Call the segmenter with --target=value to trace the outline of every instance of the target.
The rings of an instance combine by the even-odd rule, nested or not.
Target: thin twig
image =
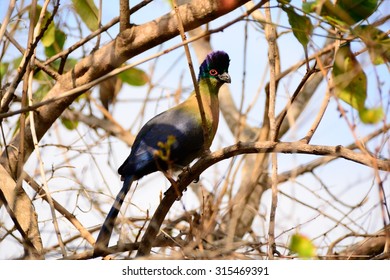
[[[193,66],[191,55],[189,49],[188,44],[184,44],[183,46],[185,50],[187,60],[195,92],[201,118],[202,124],[203,133],[204,141],[204,145],[207,145],[209,137],[209,133],[207,127],[207,122],[204,109],[202,98],[199,89],[199,87],[196,76]],[[187,39],[185,33],[183,24],[181,16],[178,8],[177,1],[173,0],[174,8],[177,17],[178,27],[182,40],[184,43]]]
[[[59,244],[61,248],[62,255],[66,257],[67,253],[61,236],[61,234],[56,216],[55,209],[52,198],[49,191],[46,177],[44,168],[44,164],[41,157],[38,145],[38,140],[35,129],[35,120],[34,114],[30,114],[30,126],[32,138],[34,144],[35,150],[39,164],[40,172],[43,183],[43,188],[45,189],[50,207],[53,219],[53,223]],[[41,33],[42,32],[41,27],[47,8],[51,0],[46,0],[42,7],[40,16],[37,24],[34,29],[34,34],[33,41],[37,40]],[[27,93],[30,105],[33,103],[33,70],[28,73],[28,88]],[[31,57],[30,63],[33,69],[35,55],[35,50],[34,50]]]
[[[318,71],[315,68],[316,65],[314,65],[313,68],[308,71],[302,79],[300,83],[289,100],[285,107],[282,111],[278,116],[275,122],[275,140],[279,138],[279,131],[283,121],[289,109],[290,108],[307,81],[311,76],[313,74]]]
[[[0,25],[0,42],[2,42],[3,37],[5,33],[11,16],[15,6],[16,0],[11,0],[9,3],[7,12],[3,19],[2,23]]]
[[[52,202],[54,207],[56,211],[62,215],[80,232],[80,236],[85,239],[88,243],[92,245],[96,242],[94,238],[91,234],[80,222],[77,218],[58,202],[54,199],[52,199]],[[29,175],[25,172],[23,172],[22,176],[24,179],[37,194],[44,200],[48,202],[48,195],[46,191]]]
[[[316,117],[305,137],[301,140],[305,142],[305,143],[309,143],[310,142],[322,119],[328,106],[330,98],[329,88],[328,87],[324,97],[324,98],[319,109]],[[317,63],[324,78],[327,74],[327,69],[325,69],[324,65],[319,57],[317,57]]]
[[[13,98],[15,90],[16,90],[17,86],[21,80],[26,71],[27,66],[29,63],[31,58],[34,54],[36,48],[50,24],[53,20],[58,10],[59,6],[58,2],[57,2],[50,17],[47,20],[44,27],[39,30],[39,34],[36,35],[33,42],[29,46],[18,68],[18,74],[11,83],[7,90],[7,91],[1,101],[0,112],[4,112],[8,111],[9,105]],[[42,22],[43,18],[39,20]]]
[[[60,58],[68,56],[69,54],[83,45],[95,37],[104,32],[119,22],[119,17],[115,17],[108,23],[77,42],[67,49],[51,57],[43,63],[47,65]],[[144,0],[129,10],[131,15],[154,0]]]
[[[270,137],[271,141],[275,141],[278,137],[276,117],[275,111],[276,103],[276,74],[276,63],[277,56],[276,47],[276,31],[274,25],[268,25],[269,30],[266,34],[266,38],[268,43],[268,60],[270,69],[269,96],[268,116],[269,120],[270,128]],[[271,206],[269,219],[268,240],[268,258],[273,259],[276,252],[275,229],[275,225],[276,209],[278,201],[278,192],[277,185],[278,187],[277,177],[278,167],[277,158],[277,154],[272,154],[271,158],[272,164],[272,173],[271,177],[272,191]],[[267,21],[272,22],[270,9],[269,2],[265,6],[265,16]]]

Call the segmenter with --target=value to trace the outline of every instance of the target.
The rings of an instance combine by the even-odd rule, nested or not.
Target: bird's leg
[[[178,182],[184,174],[184,173],[189,172],[187,173],[191,174],[191,169],[190,165],[189,165],[182,167],[182,171],[178,176]],[[199,182],[200,179],[199,176],[192,181],[195,183]],[[186,191],[188,189],[186,188],[182,191]]]
[[[181,199],[182,195],[182,192],[179,190],[178,185],[178,181],[175,181],[171,173],[171,169],[167,169],[169,170],[161,170],[161,173],[162,171],[165,177],[166,177],[173,187],[176,193],[177,197],[176,199],[177,201]],[[163,194],[166,195],[166,192]]]

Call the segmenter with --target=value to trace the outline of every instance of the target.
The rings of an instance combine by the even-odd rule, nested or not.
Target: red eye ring
[[[215,76],[218,74],[218,71],[214,69],[211,69],[209,72],[210,75]]]

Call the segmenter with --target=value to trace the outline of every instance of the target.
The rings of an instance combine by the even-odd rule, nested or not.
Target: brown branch
[[[104,32],[119,22],[119,17],[114,17],[110,22],[105,25],[101,27],[84,38],[77,42],[67,49],[51,57],[43,63],[47,65],[60,58],[66,57],[72,52],[80,47],[95,37]],[[132,8],[130,10],[130,15],[134,13],[145,6],[151,2],[153,1],[151,0],[144,0]]]
[[[66,110],[62,115],[72,121],[78,121],[82,122],[88,126],[93,129],[97,129],[99,128],[103,129],[106,133],[119,139],[125,143],[129,146],[132,145],[135,138],[129,131],[124,129],[121,125],[114,121],[114,119],[110,120],[111,119],[100,119],[94,116],[89,116],[85,115],[78,111],[74,111]]]
[[[119,18],[120,28],[120,32],[121,32],[129,28],[130,28],[130,8],[129,1],[131,0],[120,0],[120,14]]]
[[[4,112],[8,111],[10,102],[11,102],[14,96],[14,93],[17,87],[25,73],[31,58],[34,54],[36,48],[50,24],[53,20],[58,10],[59,6],[58,1],[54,6],[54,8],[52,13],[45,23],[45,26],[41,29],[39,34],[35,37],[33,42],[31,42],[22,60],[21,64],[18,68],[18,74],[11,83],[6,92],[4,96],[2,97],[1,102],[0,112]],[[31,23],[32,27],[35,24]]]
[[[369,235],[348,234],[335,240],[329,247],[327,254],[327,259],[346,259],[350,260],[361,259],[367,259],[376,258],[376,256],[380,256],[384,251],[386,242],[386,234],[385,232],[390,230],[390,225],[373,234]],[[333,249],[338,243],[350,237],[358,237],[360,236],[366,237],[363,240],[356,243],[339,252],[335,253]],[[386,257],[389,258],[389,256]]]
[[[268,104],[268,108],[269,130],[270,140],[275,142],[278,138],[278,127],[275,110],[276,106],[276,93],[278,84],[276,78],[276,77],[280,72],[280,59],[277,44],[277,35],[275,26],[271,24],[267,25],[266,34],[266,39],[268,43],[268,59],[270,74],[270,79],[267,97],[269,100]],[[277,179],[278,163],[276,154],[272,154],[271,161],[271,171],[272,169],[271,178],[271,205],[269,217],[268,238],[268,258],[273,259],[276,252],[275,229],[275,224],[276,210],[278,203],[278,184]],[[268,22],[272,22],[270,6],[268,2],[265,8],[265,17]]]
[[[80,222],[77,218],[58,202],[54,199],[52,199],[53,206],[56,211],[57,211],[67,219],[80,233],[81,237],[85,239],[86,241],[92,245],[95,243],[95,240],[91,234]],[[39,196],[44,200],[48,202],[48,197],[45,190],[30,176],[25,172],[23,172],[22,176],[24,179]]]
[[[203,133],[204,144],[206,148],[208,141],[209,137],[209,133],[207,127],[207,122],[205,113],[202,98],[199,89],[199,87],[194,69],[190,52],[189,47],[187,44],[183,45],[185,52],[190,72],[193,84],[196,97],[201,118]],[[184,29],[182,18],[178,8],[177,1],[173,0],[174,8],[178,21],[178,28],[183,42],[187,40]]]
[[[183,171],[180,175],[175,187],[171,186],[168,190],[155,212],[145,233],[141,241],[141,244],[136,257],[145,256],[149,254],[153,243],[166,216],[169,210],[178,197],[178,193],[182,193],[192,181],[196,180],[204,170],[216,163],[225,159],[242,154],[255,153],[283,153],[321,155],[328,155],[349,160],[372,167],[375,166],[382,170],[390,171],[390,160],[385,160],[369,158],[364,154],[355,152],[340,146],[329,146],[311,145],[300,142],[274,142],[267,141],[263,142],[253,142],[241,143],[241,142],[210,154],[198,160],[190,169]]]
[[[317,72],[317,71],[314,65],[313,68],[309,69],[295,90],[285,107],[279,114],[276,119],[275,130],[276,135],[275,136],[277,140],[279,137],[280,130],[282,123],[286,116],[289,109],[292,105],[308,80],[313,74]]]

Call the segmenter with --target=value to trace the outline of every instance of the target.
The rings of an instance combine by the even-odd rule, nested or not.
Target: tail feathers
[[[94,256],[99,256],[103,254],[107,249],[109,242],[115,223],[117,217],[124,200],[127,194],[130,189],[131,185],[134,180],[134,176],[126,176],[123,184],[122,188],[118,194],[113,205],[110,210],[102,226],[95,244],[94,247]]]

